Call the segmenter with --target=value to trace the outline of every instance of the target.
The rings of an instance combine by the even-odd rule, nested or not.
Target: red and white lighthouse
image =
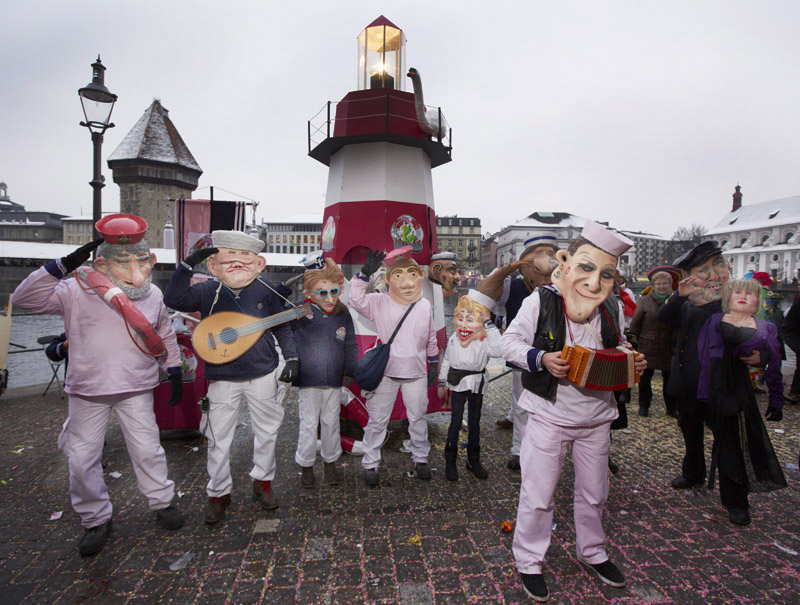
[[[412,246],[414,259],[427,271],[431,254],[438,252],[431,169],[451,161],[450,130],[427,134],[421,127],[418,110],[428,112],[443,124],[440,108],[422,108],[421,89],[417,94],[404,91],[407,75],[405,64],[405,36],[402,30],[381,15],[358,35],[358,90],[349,92],[337,103],[328,102],[308,124],[309,155],[329,167],[329,172],[321,244],[324,255],[339,263],[348,279],[360,269],[369,249],[390,250],[408,245]],[[442,287],[426,280],[425,295],[431,302],[441,350],[446,345]],[[360,352],[375,344],[375,332],[372,323],[354,313]],[[441,407],[433,388],[429,410]]]

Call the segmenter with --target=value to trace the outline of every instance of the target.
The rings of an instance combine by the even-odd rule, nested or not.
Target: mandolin
[[[259,318],[236,312],[220,312],[212,314],[198,323],[192,335],[192,344],[197,355],[207,363],[222,364],[230,362],[238,358],[250,349],[260,338],[265,330],[312,313],[309,302],[264,318]]]

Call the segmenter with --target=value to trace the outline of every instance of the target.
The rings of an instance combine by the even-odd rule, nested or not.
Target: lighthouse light
[[[385,88],[403,90],[405,78],[403,79],[405,58],[405,38],[403,31],[381,16],[363,30],[358,37],[358,86],[360,90]]]

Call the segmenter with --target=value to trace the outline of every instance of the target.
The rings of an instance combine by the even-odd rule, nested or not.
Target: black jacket
[[[314,304],[310,305],[315,315],[312,320],[304,316],[292,322],[292,326],[300,363],[299,379],[295,384],[300,387],[341,387],[343,375],[353,376],[358,354],[354,326],[351,315],[344,305],[339,303],[334,313],[326,314]]]

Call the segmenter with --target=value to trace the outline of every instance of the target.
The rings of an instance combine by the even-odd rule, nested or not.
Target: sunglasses
[[[322,298],[326,298],[329,294],[332,298],[338,296],[340,292],[340,288],[333,288],[329,290],[325,289],[319,290],[308,290],[314,293]]]

